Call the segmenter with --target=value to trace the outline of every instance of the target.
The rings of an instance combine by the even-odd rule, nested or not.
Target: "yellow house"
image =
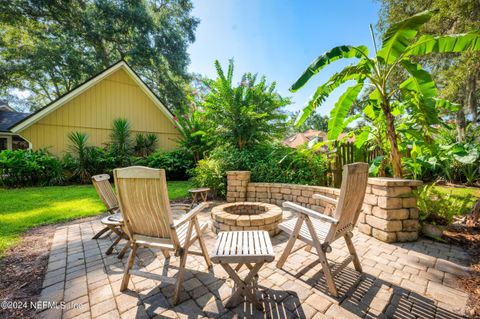
[[[27,115],[19,113],[15,117],[0,110],[0,145],[4,148],[12,148],[14,138],[24,139],[32,149],[47,148],[51,153],[60,156],[67,150],[69,143],[68,134],[75,131],[87,133],[89,137],[89,145],[102,146],[109,141],[113,121],[117,118],[125,118],[129,121],[133,134],[140,133],[155,133],[158,138],[157,148],[168,150],[174,148],[179,134],[176,128],[172,113],[167,108],[130,67],[126,62],[120,61],[87,81],[58,99],[35,112]]]

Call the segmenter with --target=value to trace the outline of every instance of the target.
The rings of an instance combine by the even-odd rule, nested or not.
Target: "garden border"
[[[359,217],[357,227],[359,231],[385,242],[401,242],[417,240],[420,228],[416,198],[413,191],[424,183],[422,181],[416,180],[398,179],[381,177],[383,178],[369,178],[362,211]],[[332,208],[317,200],[312,198],[313,193],[321,194],[333,198],[338,198],[341,189],[328,187],[278,183],[260,183],[250,182],[251,171],[227,171],[227,202],[263,202],[281,206],[284,201],[292,201],[309,208],[329,215],[333,214]]]

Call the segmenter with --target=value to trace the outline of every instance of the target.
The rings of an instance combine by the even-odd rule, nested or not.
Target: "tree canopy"
[[[371,58],[366,46],[356,46],[344,45],[335,47],[316,58],[290,88],[291,92],[296,92],[327,65],[340,59],[357,58],[359,62],[347,66],[342,70],[335,74],[325,83],[317,88],[307,105],[297,118],[297,125],[301,125],[312,113],[334,90],[347,81],[354,80],[356,84],[348,88],[339,98],[331,112],[328,127],[328,139],[336,139],[339,135],[356,117],[348,115],[361,91],[366,87],[373,89],[369,95],[366,105],[361,112],[372,120],[376,129],[386,136],[383,140],[387,141],[385,153],[390,153],[390,161],[395,177],[402,177],[401,152],[398,141],[398,127],[395,118],[401,114],[407,114],[406,118],[414,119],[408,130],[412,135],[422,129],[428,137],[435,125],[443,124],[439,118],[439,108],[454,109],[450,102],[437,98],[437,88],[431,76],[414,58],[430,54],[480,51],[480,33],[477,29],[469,33],[434,36],[428,34],[417,37],[420,28],[433,17],[437,11],[423,11],[389,26],[383,34],[381,47],[377,48],[374,40],[375,53]],[[408,75],[402,82],[391,81],[393,75],[402,73]],[[367,126],[358,139],[366,140],[372,128]]]
[[[230,59],[227,71],[223,70],[217,59],[214,64],[217,72],[217,79],[208,81],[209,92],[205,97],[204,106],[206,117],[210,122],[211,134],[217,136],[220,143],[229,143],[240,149],[254,145],[260,142],[270,141],[276,138],[282,137],[285,130],[287,116],[282,108],[290,103],[290,99],[282,97],[275,91],[276,83],[267,84],[265,76],[258,78],[257,74],[246,73],[242,76],[240,84],[234,85],[233,80],[234,62]]]
[[[439,96],[448,100],[463,105],[454,115],[456,118],[458,134],[458,139],[463,140],[465,136],[465,130],[468,117],[474,123],[478,122],[479,95],[480,85],[480,53],[467,51],[444,54],[435,54],[423,56],[417,58],[432,74],[438,85],[439,91]],[[420,32],[424,34],[437,35],[444,35],[467,32],[480,29],[480,1],[450,0],[434,0],[430,1],[416,0],[403,1],[395,0],[377,0],[382,4],[379,16],[378,29],[382,35],[388,27],[396,22],[410,17],[416,13],[426,10],[436,10],[436,14],[422,26]]]
[[[194,33],[199,21],[191,15],[192,5],[191,0],[146,0],[142,1],[84,0],[59,1],[53,0],[12,0],[0,2],[0,99],[15,102],[15,93],[25,91],[29,94],[26,102],[30,108],[34,109],[57,98],[92,76],[121,59],[125,59],[142,78],[170,107],[175,108],[186,103],[184,89],[189,77],[187,70],[189,59],[187,48],[195,39]]]

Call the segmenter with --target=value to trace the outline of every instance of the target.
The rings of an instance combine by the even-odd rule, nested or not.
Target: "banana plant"
[[[373,45],[375,49],[375,55],[371,57],[366,46],[356,46],[344,45],[333,48],[314,60],[290,88],[290,92],[295,92],[301,88],[316,74],[326,66],[335,61],[348,58],[358,58],[357,62],[346,67],[341,71],[335,74],[324,84],[319,86],[297,118],[295,125],[301,125],[317,107],[321,105],[334,90],[347,81],[356,81],[355,85],[348,87],[340,97],[331,111],[329,125],[329,139],[336,139],[349,122],[348,114],[354,102],[362,91],[369,86],[373,89],[369,95],[369,102],[363,111],[378,115],[386,129],[386,136],[390,149],[390,160],[395,177],[402,177],[401,155],[398,144],[398,137],[395,126],[396,110],[396,104],[400,104],[399,99],[408,112],[418,115],[421,125],[427,128],[440,123],[438,108],[452,105],[444,100],[438,99],[436,86],[430,74],[411,58],[432,53],[442,53],[461,52],[469,50],[480,50],[480,30],[464,34],[434,36],[428,35],[417,36],[420,27],[429,20],[436,11],[424,11],[400,22],[391,25],[384,34],[381,48],[377,49],[371,25]],[[392,84],[393,74],[408,73],[408,78],[399,85]]]

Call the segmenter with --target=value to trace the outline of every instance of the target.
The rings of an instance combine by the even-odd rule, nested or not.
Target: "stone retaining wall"
[[[413,241],[417,240],[420,227],[418,217],[418,211],[416,199],[413,192],[417,187],[422,185],[422,181],[386,178],[369,178],[363,207],[363,211],[360,215],[357,226],[360,231],[364,233],[386,242],[407,241]]]
[[[357,226],[359,231],[386,242],[407,241],[413,241],[417,239],[419,230],[418,211],[413,190],[422,185],[422,181],[387,178],[369,178],[362,212],[359,217]],[[332,207],[318,200],[313,199],[312,195],[316,193],[337,199],[341,189],[325,187],[276,183],[250,183],[250,171],[229,171],[227,175],[227,202],[261,202],[275,204],[281,206],[284,201],[292,201],[312,209],[329,215],[333,214]]]

